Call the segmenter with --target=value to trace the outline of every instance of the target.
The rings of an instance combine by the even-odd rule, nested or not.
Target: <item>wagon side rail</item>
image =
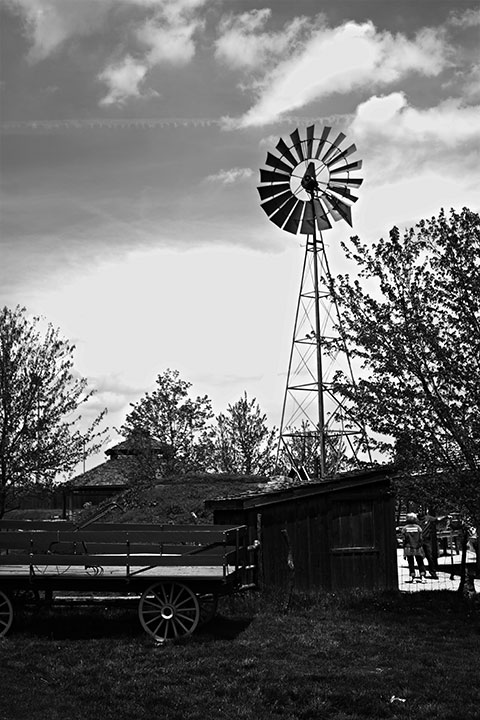
[[[90,567],[124,567],[126,577],[155,568],[180,566],[184,568],[214,567],[220,569],[224,579],[239,587],[255,585],[255,553],[248,545],[247,527],[241,526],[232,528],[228,526],[199,526],[117,525],[113,528],[108,524],[86,530],[79,530],[49,525],[49,529],[26,529],[12,525],[0,529],[0,567],[28,566],[31,575],[35,575],[37,566]]]

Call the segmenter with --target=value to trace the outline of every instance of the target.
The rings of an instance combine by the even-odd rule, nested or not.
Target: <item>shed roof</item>
[[[397,474],[392,465],[385,465],[366,470],[362,470],[340,473],[323,481],[292,486],[266,492],[248,492],[240,494],[238,496],[205,501],[208,508],[225,509],[244,509],[279,503],[310,496],[335,492],[351,488],[356,489],[380,483],[386,483]]]

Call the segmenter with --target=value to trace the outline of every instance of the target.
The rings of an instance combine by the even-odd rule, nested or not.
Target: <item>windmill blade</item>
[[[350,226],[353,227],[352,225],[351,208],[340,200],[329,194],[328,196],[328,200],[333,207]],[[325,198],[326,201],[326,195]]]
[[[293,209],[298,203],[304,201],[299,201],[292,195],[283,206],[272,215],[270,216],[270,220],[280,227],[282,227],[285,222]]]
[[[326,212],[321,202],[317,197],[313,200],[315,211],[315,217],[320,231],[332,228],[332,226],[329,220]]]
[[[282,182],[289,182],[291,176],[283,174],[278,172],[261,169],[260,172],[260,182],[262,183],[271,182],[269,183]]]
[[[300,232],[303,234],[313,234],[315,231],[315,220],[320,231],[328,229],[332,227],[331,224],[321,203],[316,197],[313,201],[313,208],[311,202],[306,203],[305,211]]]
[[[345,150],[337,155],[333,158],[326,162],[325,163],[326,166],[330,168],[330,165],[336,164],[338,162],[343,158],[347,157],[351,154],[356,151],[357,147],[353,144],[350,146]]]
[[[290,188],[287,191],[280,194],[261,204],[262,209],[270,216],[274,212],[281,207],[292,194]]]
[[[329,185],[329,190],[346,198],[355,203],[358,199],[358,197],[351,194],[349,190],[345,187],[330,187]]]
[[[362,169],[362,160],[350,161],[349,157],[357,150],[355,143],[342,150],[346,135],[339,131],[334,137],[330,126],[323,126],[320,138],[315,136],[315,126],[312,122],[305,130],[304,140],[297,127],[286,140],[280,138],[276,145],[276,152],[267,152],[266,166],[260,170],[260,182],[257,188],[261,201],[260,206],[273,223],[291,233],[313,234],[317,229],[321,232],[332,227],[333,221],[345,220],[352,227],[352,205],[359,199],[353,192],[363,184],[363,179],[351,176],[353,171]]]
[[[334,207],[326,195],[325,194],[322,198],[322,200],[326,205],[328,211],[335,221],[336,222],[340,221],[338,220],[343,220],[343,215],[340,214]]]
[[[329,171],[331,175],[338,173],[342,173],[342,172],[354,170],[363,168],[362,167],[364,161],[360,160],[343,166],[338,168],[333,168]]]
[[[334,153],[340,152],[340,146],[343,141],[346,137],[341,131],[333,142],[331,146],[322,158],[322,162],[326,163],[327,159],[332,157]]]
[[[335,222],[337,222],[343,219],[343,217],[340,213],[334,206],[326,195],[323,195],[322,200],[325,204],[326,206],[328,211],[333,218]]]
[[[288,146],[286,144],[283,139],[280,139],[275,148],[281,153],[283,159],[285,159],[291,163],[292,167],[295,167],[298,163],[298,161],[292,153]]]
[[[291,167],[272,154],[273,153],[267,152],[266,164],[272,167],[290,174],[292,169]]]
[[[304,212],[302,224],[300,232],[303,234],[314,234],[314,222],[315,218],[313,210],[311,201],[305,203],[305,212]]]
[[[331,127],[325,126],[321,135],[315,156],[315,159],[319,159],[320,154],[322,150],[326,143],[326,141],[331,130]]]
[[[268,185],[256,187],[262,200],[278,194],[286,190],[290,190],[290,183],[277,183],[273,185]]]
[[[363,179],[359,178],[351,178],[347,177],[343,178],[338,178],[334,177],[336,178],[331,178],[330,183],[333,184],[343,184],[358,187],[363,183]]]
[[[314,131],[315,127],[316,126],[312,125],[307,127],[306,131],[307,137],[307,158],[312,158],[313,154],[313,149]]]
[[[283,227],[283,230],[296,234],[298,231],[298,229],[304,209],[308,204],[303,201],[299,200],[293,211],[287,221]]]
[[[297,129],[291,133],[290,136],[294,147],[301,162],[305,160],[305,159],[301,142],[298,129]]]

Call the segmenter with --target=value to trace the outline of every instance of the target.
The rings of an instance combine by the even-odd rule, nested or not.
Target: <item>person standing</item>
[[[435,512],[427,510],[425,515],[421,516],[421,521],[423,544],[424,553],[428,564],[428,568],[430,575],[433,579],[438,579],[437,573],[438,565],[437,524],[447,516],[437,516]]]
[[[404,556],[407,560],[409,570],[410,582],[413,582],[415,578],[415,562],[417,564],[420,576],[420,582],[425,582],[426,573],[424,563],[425,553],[423,547],[423,536],[422,529],[418,521],[418,516],[414,513],[408,513],[406,517],[406,523],[402,529]]]

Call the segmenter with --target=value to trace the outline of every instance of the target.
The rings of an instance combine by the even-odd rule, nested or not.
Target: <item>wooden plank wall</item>
[[[261,541],[260,560],[260,580],[263,586],[286,587],[291,577],[287,562],[288,550],[282,530],[287,531],[295,565],[295,583],[297,590],[308,591],[321,589],[328,590],[356,587],[368,589],[394,589],[398,588],[394,506],[394,499],[389,490],[389,485],[386,481],[363,488],[323,492],[305,497],[294,497],[290,500],[279,502],[272,495],[272,502],[242,509],[223,506],[214,510],[214,522],[219,523],[244,523],[249,527],[250,541],[256,538]]]

